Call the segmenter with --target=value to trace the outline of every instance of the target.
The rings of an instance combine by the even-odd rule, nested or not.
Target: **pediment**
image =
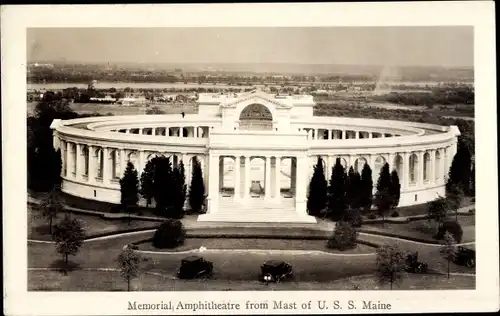
[[[222,107],[227,108],[236,108],[239,104],[244,102],[247,103],[270,103],[274,104],[278,108],[284,108],[288,109],[292,107],[292,105],[286,103],[281,101],[274,98],[274,95],[267,94],[260,91],[253,91],[229,103],[222,105]]]

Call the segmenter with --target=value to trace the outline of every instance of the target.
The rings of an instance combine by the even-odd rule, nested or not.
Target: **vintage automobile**
[[[269,260],[261,265],[261,269],[260,280],[267,283],[272,282],[279,282],[286,278],[291,277],[293,272],[291,265],[283,261],[275,260]]]
[[[473,268],[475,265],[475,250],[459,246],[457,250],[458,250],[454,259],[454,261],[456,264],[465,266],[469,268]]]
[[[181,265],[177,272],[177,276],[182,279],[189,279],[196,278],[204,276],[211,276],[213,271],[213,263],[199,256],[190,256],[181,260]]]
[[[406,265],[405,269],[407,272],[414,273],[426,273],[428,270],[428,266],[426,263],[418,261],[418,252],[408,254],[406,258]]]

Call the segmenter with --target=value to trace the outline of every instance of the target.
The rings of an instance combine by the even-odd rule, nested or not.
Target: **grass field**
[[[396,224],[389,223],[365,224],[362,228],[378,231],[396,234],[403,236],[413,237],[417,238],[433,240],[433,236],[437,233],[438,226],[434,221],[422,220],[416,220],[408,223]],[[469,216],[458,216],[458,221],[462,228],[463,232],[462,243],[475,241],[475,216],[471,215]],[[455,220],[455,216],[450,216],[448,220]]]
[[[179,280],[157,274],[150,274],[142,273],[139,277],[131,281],[131,291],[199,291],[208,290],[212,291],[251,290],[374,290],[390,290],[389,284],[380,285],[373,275],[365,276],[358,276],[340,279],[332,282],[297,282],[292,280],[276,284],[266,285],[255,280],[236,281],[216,280]],[[28,276],[28,291],[127,291],[127,285],[124,279],[116,271],[73,271],[67,275],[54,271],[29,271]],[[422,275],[404,274],[400,281],[392,286],[394,290],[459,289],[475,289],[475,278],[468,276],[450,276],[450,280],[444,275]]]
[[[182,251],[194,249],[198,249],[203,246],[208,249],[247,249],[270,250],[312,250],[344,254],[361,254],[374,253],[375,249],[366,245],[359,244],[353,249],[345,251],[341,251],[327,248],[325,240],[300,240],[274,239],[228,238],[218,239],[220,238],[187,238],[182,246],[172,249],[159,249],[154,247],[151,242],[140,243],[138,246],[140,250],[153,251],[164,251],[168,252],[173,251]]]
[[[158,227],[159,223],[146,221],[134,220],[129,222],[126,220],[119,219],[113,220],[109,220],[103,219],[97,216],[69,213],[71,217],[82,221],[87,236],[90,236],[98,234],[110,233],[139,228],[154,228]],[[52,240],[49,230],[49,223],[47,219],[41,216],[41,211],[35,210],[32,206],[28,206],[28,239],[45,240]],[[65,214],[60,214],[55,218],[53,220],[53,225],[64,218]]]

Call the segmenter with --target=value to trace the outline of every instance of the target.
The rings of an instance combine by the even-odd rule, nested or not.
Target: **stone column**
[[[104,185],[108,185],[109,183],[109,150],[107,147],[103,147],[103,152],[102,150],[103,158],[103,183]]]
[[[184,126],[180,126],[179,129],[179,137],[184,137],[184,130],[183,132]]]
[[[435,170],[436,163],[435,158],[436,150],[432,150],[430,153],[430,172],[429,183],[433,184],[436,183],[435,176]]]
[[[393,153],[389,153],[388,157],[388,161],[390,169],[390,173],[395,168],[394,165],[395,154]],[[398,176],[399,178],[399,175]]]
[[[219,189],[218,185],[219,181],[218,178],[219,174],[218,170],[219,168],[219,159],[220,159],[218,155],[211,154],[209,157],[209,186],[208,190],[209,193],[207,199],[208,208],[207,209],[207,213],[213,213],[217,212],[218,203]]]
[[[328,130],[328,139],[331,140],[333,139],[333,130],[329,129],[331,130]]]
[[[312,137],[316,140],[320,139],[319,138],[318,135],[318,129],[315,129],[314,132],[314,136]]]
[[[156,129],[157,128],[153,127],[150,129],[152,130],[151,133],[152,136],[156,136]]]
[[[67,160],[66,177],[71,178],[73,178],[73,168],[74,166],[72,152],[71,148],[72,146],[70,142],[66,142],[67,148],[66,152],[67,156]]]
[[[404,152],[403,157],[403,183],[402,188],[405,190],[407,190],[409,185],[409,161],[410,153],[408,152]]]
[[[448,167],[447,162],[446,152],[444,148],[442,148],[441,151],[441,173],[440,182],[442,183],[446,183],[446,181],[448,174],[449,170],[446,168]]]
[[[418,173],[417,186],[423,186],[424,182],[424,152],[422,151],[421,150],[418,154],[419,163],[418,167]]]
[[[240,170],[241,164],[240,157],[239,155],[235,157],[235,163],[234,168],[235,172],[234,181],[234,196],[235,200],[239,200],[241,196],[240,191],[240,180],[241,182],[240,175]]]
[[[91,145],[88,145],[88,157],[89,161],[88,176],[88,182],[91,184],[95,183],[96,170],[95,169],[94,149],[95,148]]]
[[[265,159],[265,198],[268,199],[271,197],[271,169],[270,156],[266,156]]]
[[[143,134],[143,128],[139,128],[138,130],[138,134],[141,135]]]
[[[194,138],[198,138],[198,128],[196,125],[194,128]]]
[[[125,129],[125,133],[128,134],[130,133],[130,129]]]
[[[368,138],[373,138],[373,133],[372,132],[368,132]]]
[[[137,169],[139,174],[142,174],[142,172],[145,166],[145,161],[144,152],[145,151],[141,150],[139,152],[138,162],[138,166]]]
[[[306,170],[306,166],[307,156],[297,157],[297,177],[296,198],[296,212],[301,216],[307,216],[307,210],[306,203],[307,205],[306,190],[306,184],[305,179],[307,175]]]
[[[244,179],[244,183],[243,192],[244,198],[246,201],[249,197],[249,191],[251,183],[250,182],[250,156],[245,156],[245,164]]]
[[[279,156],[275,156],[275,198],[278,202],[280,200],[281,196],[281,180],[280,182],[281,176],[281,157]]]
[[[219,190],[223,189],[224,185],[224,181],[223,183],[224,177],[224,157],[219,157],[218,167],[219,171],[218,177],[219,183]]]
[[[291,164],[290,162],[291,167],[290,174],[291,172],[290,181],[290,189],[293,195],[295,196],[296,194],[296,189],[297,169],[297,165],[296,158],[293,157],[289,160],[291,160]]]
[[[340,133],[341,139],[346,139],[346,131],[345,130],[341,130]]]
[[[125,149],[121,148],[120,151],[120,170],[121,174],[119,176],[120,178],[123,177],[124,173],[126,169],[125,153]],[[139,180],[140,178],[140,174],[138,174]],[[135,166],[134,167],[137,171],[137,167]]]
[[[165,128],[165,136],[168,137],[169,135],[169,129],[170,129],[167,125]]]
[[[77,143],[76,145],[75,160],[75,172],[76,180],[79,181],[81,180],[81,144]]]
[[[335,163],[334,157],[332,156],[328,156],[327,159],[327,164],[325,174],[325,176],[328,184],[331,177],[332,171],[332,169]]]
[[[359,139],[360,137],[360,132],[359,131],[355,131],[355,139]]]

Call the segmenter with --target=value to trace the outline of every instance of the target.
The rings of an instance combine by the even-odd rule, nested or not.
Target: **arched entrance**
[[[239,125],[240,129],[246,129],[271,130],[273,126],[272,122],[273,120],[271,112],[267,107],[261,104],[255,103],[247,106],[241,111],[239,119]]]

